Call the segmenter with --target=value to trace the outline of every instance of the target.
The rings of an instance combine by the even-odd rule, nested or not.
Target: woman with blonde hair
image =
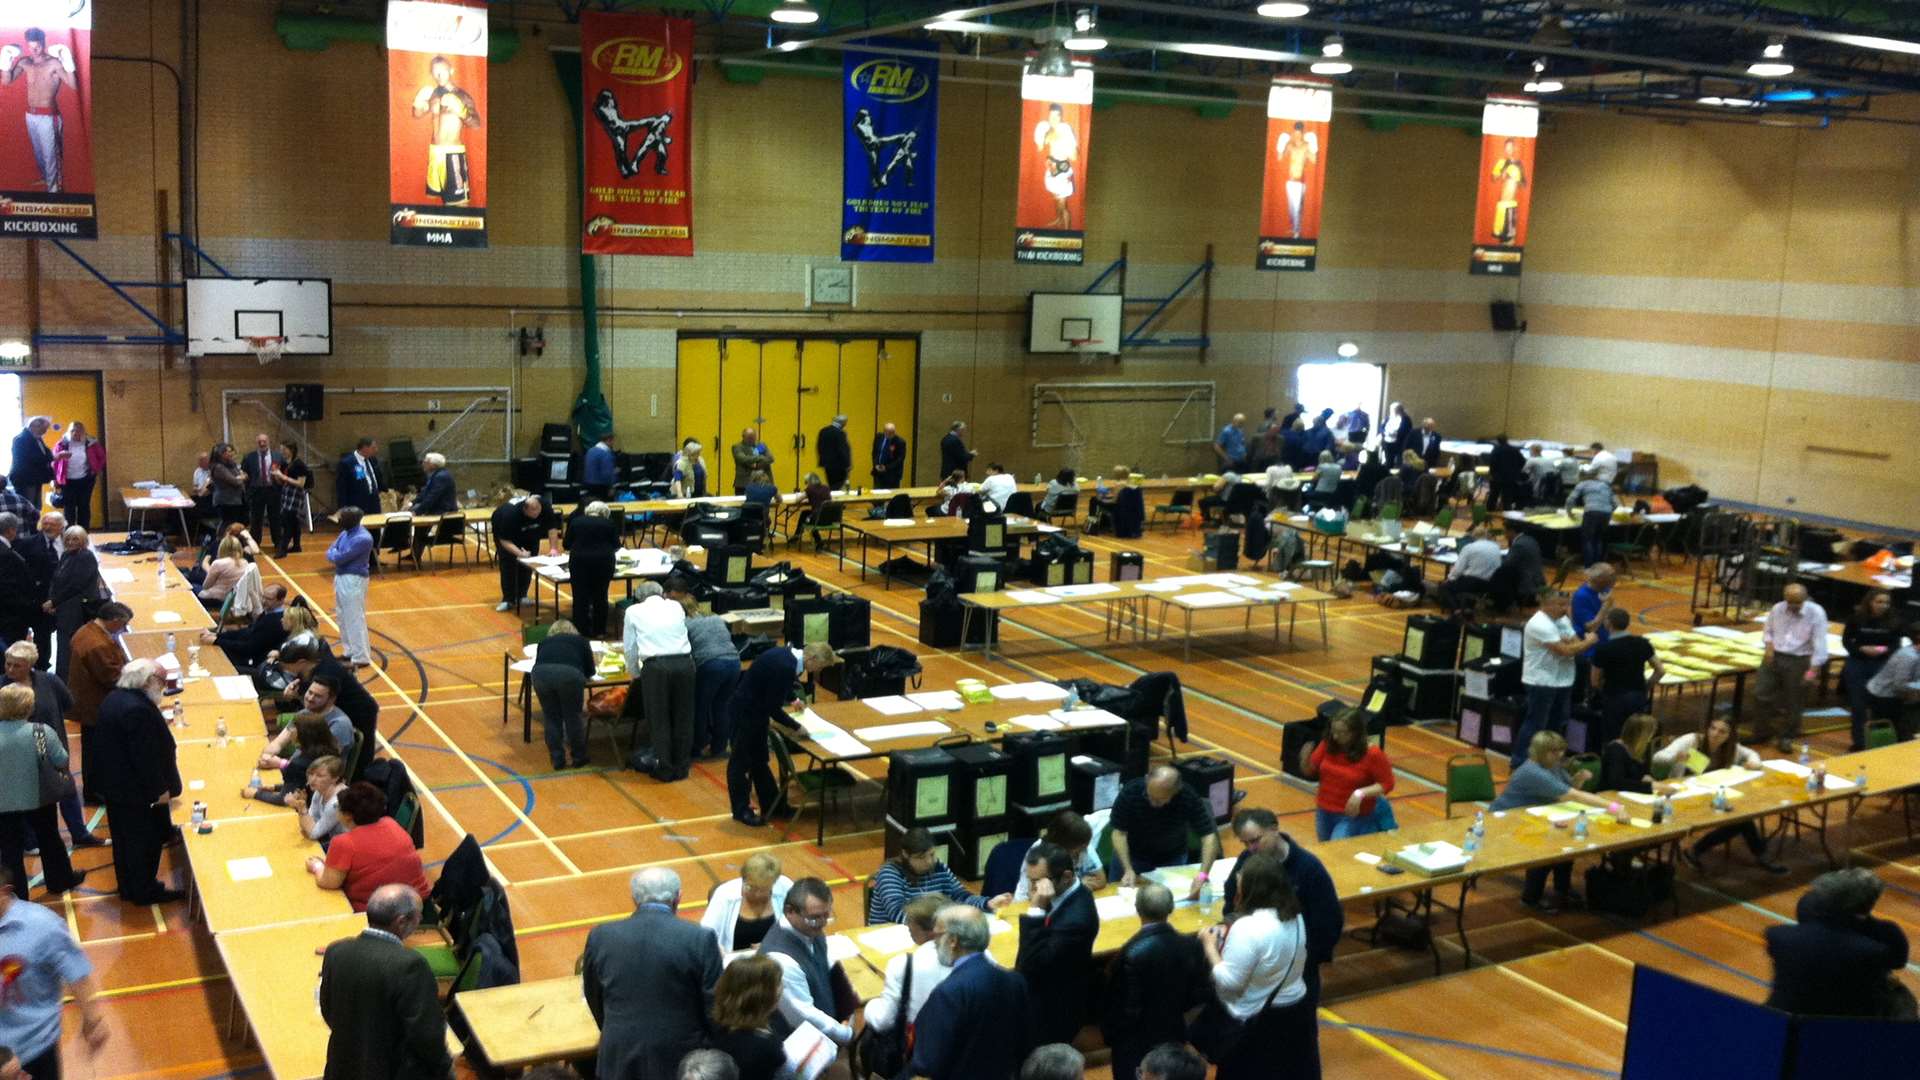
[[[755,852],[744,859],[738,877],[722,882],[714,888],[701,919],[701,924],[713,931],[723,958],[729,953],[756,948],[773,927],[788,925],[784,911],[786,897],[793,883],[783,872],[779,860],[769,852]]]
[[[21,899],[25,899],[30,878],[25,865],[28,829],[39,840],[41,865],[49,895],[67,892],[77,886],[86,874],[75,872],[58,832],[57,792],[49,796],[40,790],[39,778],[42,759],[59,769],[68,765],[67,749],[47,725],[32,720],[36,695],[31,687],[15,683],[0,688],[0,864],[6,867]]]
[[[1580,789],[1589,775],[1583,771],[1570,777],[1563,764],[1567,751],[1566,739],[1554,731],[1540,731],[1534,735],[1528,747],[1528,758],[1511,775],[1504,790],[1489,806],[1490,811],[1499,812],[1568,801],[1582,803],[1604,811],[1609,801]],[[1521,900],[1524,905],[1546,913],[1553,913],[1581,898],[1572,888],[1572,860],[1526,870]],[[1549,873],[1553,878],[1558,903],[1545,901],[1544,892]]]
[[[219,610],[229,593],[237,586],[251,564],[246,558],[243,546],[237,538],[230,535],[220,541],[217,558],[208,561],[204,567],[205,574],[197,594],[202,604],[210,610]]]
[[[572,622],[561,618],[551,624],[545,637],[537,647],[529,676],[534,694],[540,704],[546,743],[552,768],[558,770],[568,768],[568,753],[573,768],[584,768],[590,765],[584,710],[587,685],[595,676],[596,663],[589,643]]]
[[[1641,712],[1629,716],[1624,722],[1618,736],[1603,747],[1601,758],[1600,789],[1610,791],[1627,791],[1650,793],[1655,789],[1649,773],[1652,741],[1659,728],[1658,719],[1649,713]]]

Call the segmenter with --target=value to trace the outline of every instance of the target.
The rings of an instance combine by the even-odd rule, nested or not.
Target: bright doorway
[[[21,378],[17,373],[0,374],[0,432],[16,433],[24,427]],[[12,463],[12,443],[10,436],[0,443],[0,474],[10,473]]]
[[[1368,412],[1370,432],[1378,433],[1384,404],[1385,370],[1379,364],[1353,361],[1305,363],[1296,368],[1296,394],[1294,400],[1305,407],[1304,425],[1324,409],[1330,409],[1336,421],[1358,406]]]

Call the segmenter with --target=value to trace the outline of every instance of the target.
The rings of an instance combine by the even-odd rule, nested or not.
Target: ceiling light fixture
[[[1310,71],[1315,74],[1322,75],[1344,75],[1353,72],[1353,64],[1339,60],[1325,60],[1310,64]]]
[[[1748,74],[1766,78],[1777,78],[1792,74],[1796,68],[1786,57],[1785,38],[1777,37],[1771,38],[1763,50],[1761,59],[1751,64],[1747,70]]]
[[[772,10],[769,17],[776,22],[793,25],[803,25],[816,23],[821,15],[804,0],[783,0],[781,5]]]
[[[1050,39],[1044,43],[1029,61],[1025,70],[1027,74],[1051,78],[1070,79],[1074,74],[1074,64],[1070,54],[1059,39]]]
[[[1532,62],[1533,77],[1523,85],[1523,89],[1530,93],[1547,94],[1559,92],[1565,88],[1561,81],[1546,76],[1547,63],[1543,58],[1538,58]]]
[[[1344,41],[1340,35],[1329,35],[1323,42],[1322,49],[1322,55],[1328,57],[1341,57],[1344,52]]]
[[[1328,36],[1322,43],[1322,53],[1323,59],[1310,65],[1310,69],[1313,73],[1321,75],[1343,75],[1352,72],[1354,65],[1340,58],[1344,55],[1344,41],[1338,34]]]
[[[1256,13],[1263,17],[1278,19],[1297,18],[1306,16],[1311,11],[1308,4],[1294,2],[1265,2],[1256,7]]]
[[[789,40],[778,44],[777,49],[781,52],[791,52],[799,50],[805,43],[799,40]]]
[[[1350,341],[1343,341],[1337,346],[1336,351],[1339,356],[1343,358],[1351,358],[1356,356],[1360,353],[1360,348],[1357,343]]]
[[[965,12],[960,10],[956,10],[945,13],[933,21],[927,24],[925,28],[932,31],[951,31],[965,33],[971,32],[974,24],[960,18]]]
[[[1697,104],[1714,107],[1737,108],[1751,108],[1756,104],[1753,100],[1734,97],[1704,96],[1696,99]]]
[[[0,342],[0,361],[11,363],[19,363],[31,357],[31,347],[27,342],[15,339]]]
[[[1105,49],[1109,41],[1099,34],[1095,9],[1083,8],[1076,12],[1072,31],[1066,38],[1064,44],[1068,50],[1076,52],[1091,52]]]

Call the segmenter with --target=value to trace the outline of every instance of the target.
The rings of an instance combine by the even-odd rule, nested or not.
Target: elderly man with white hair
[[[635,751],[629,762],[636,770],[650,772],[654,779],[664,782],[683,780],[689,775],[693,740],[695,666],[693,662],[685,607],[666,596],[660,583],[648,581],[635,586],[634,595],[639,601],[626,610],[623,631],[623,650],[628,672],[637,672],[630,693],[638,692],[652,733],[652,752]],[[674,591],[687,591],[683,585]]]
[[[408,508],[410,512],[416,514],[441,514],[453,512],[459,509],[453,474],[447,469],[447,461],[442,453],[430,452],[422,456],[421,464],[426,476],[415,499]]]
[[[583,994],[602,1032],[595,1073],[602,1078],[665,1078],[674,1076],[677,1064],[688,1052],[701,1046],[711,1032],[709,1017],[721,965],[712,930],[675,915],[682,895],[679,875],[666,867],[649,867],[636,872],[629,881],[636,912],[624,920],[600,925],[589,933],[582,962]]]
[[[120,897],[134,904],[154,904],[184,899],[184,893],[156,879],[162,851],[173,835],[169,804],[183,792],[174,739],[160,708],[167,680],[161,668],[152,660],[135,659],[122,666],[117,684],[101,703],[85,762],[87,789],[105,801],[113,843],[114,866]]]

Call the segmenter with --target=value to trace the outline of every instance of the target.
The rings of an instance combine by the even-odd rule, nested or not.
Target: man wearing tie
[[[285,467],[285,458],[274,452],[268,434],[257,433],[255,443],[255,450],[247,454],[241,463],[246,479],[246,501],[250,533],[257,537],[267,538],[269,528],[276,542],[283,543],[278,526],[278,510],[281,496],[273,476],[275,469]]]
[[[378,446],[372,437],[360,437],[355,450],[341,457],[336,470],[336,507],[358,506],[367,514],[377,514],[381,512],[379,493],[385,486],[376,455]]]
[[[885,489],[898,488],[901,482],[907,453],[907,441],[898,434],[894,423],[888,423],[874,440],[872,455],[872,471],[875,487]]]
[[[1417,450],[1429,470],[1438,467],[1442,454],[1441,445],[1442,438],[1434,419],[1430,417],[1424,419],[1417,437]]]

